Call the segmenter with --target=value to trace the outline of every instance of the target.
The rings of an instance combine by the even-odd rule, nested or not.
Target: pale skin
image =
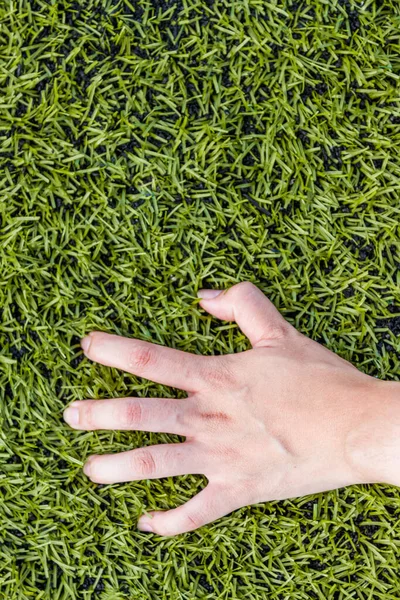
[[[223,356],[201,356],[138,340],[95,331],[82,340],[82,348],[89,359],[187,392],[187,399],[128,398],[77,401],[65,410],[64,419],[77,430],[138,430],[176,434],[186,437],[184,442],[150,446],[120,453],[90,456],[85,464],[84,472],[93,482],[106,484],[202,473],[209,482],[203,490],[183,505],[167,511],[154,511],[139,518],[138,529],[166,536],[172,536],[197,529],[239,508],[256,503],[302,496],[358,483],[383,483],[400,485],[400,383],[382,381],[364,374],[351,364],[300,333],[286,321],[260,290],[250,282],[243,282],[223,291],[201,290],[201,307],[219,319],[236,322],[251,343],[253,349]]]

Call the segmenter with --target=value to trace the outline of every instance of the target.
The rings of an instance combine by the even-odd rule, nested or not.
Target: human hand
[[[85,430],[138,430],[176,434],[187,437],[183,443],[157,445],[115,454],[90,456],[83,471],[92,481],[105,484],[188,474],[205,474],[209,484],[198,494],[180,507],[167,511],[155,511],[139,520],[139,529],[169,536],[193,530],[241,507],[256,503],[306,495],[352,484],[380,481],[396,484],[397,472],[393,450],[397,437],[388,425],[397,410],[397,385],[377,380],[362,373],[349,363],[324,347],[301,334],[285,320],[260,290],[250,283],[244,281],[219,294],[213,290],[202,290],[200,304],[206,311],[223,320],[235,321],[251,342],[252,350],[223,356],[200,356],[134,339],[93,331],[81,341],[85,354],[90,359],[166,385],[187,390],[187,399],[133,398],[77,401],[65,410],[64,418],[73,428]]]

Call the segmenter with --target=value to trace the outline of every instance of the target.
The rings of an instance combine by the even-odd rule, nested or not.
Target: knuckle
[[[233,370],[231,362],[228,356],[224,356],[222,357],[214,358],[206,363],[203,374],[204,380],[209,384],[219,387],[233,387],[237,382],[237,378]]]
[[[243,292],[248,293],[252,293],[256,290],[258,290],[258,289],[254,284],[249,281],[245,281],[239,283],[235,286],[236,290],[242,293]]]
[[[177,419],[180,424],[185,425],[189,425],[193,423],[198,418],[199,412],[199,407],[201,400],[198,396],[193,396],[193,397],[185,399],[181,406],[181,410],[177,414]]]
[[[221,410],[214,410],[203,410],[199,411],[197,418],[198,426],[200,430],[208,433],[212,432],[213,433],[217,432],[222,433],[227,432],[232,426],[232,422],[233,420],[231,416],[225,412]]]
[[[137,401],[129,401],[126,406],[125,409],[124,421],[128,427],[140,426],[143,421],[143,408],[141,403]]]
[[[277,339],[281,338],[285,338],[288,334],[290,330],[290,325],[283,317],[278,319],[277,319],[275,323],[270,327],[269,336],[271,338]]]
[[[195,513],[189,513],[189,512],[185,515],[184,522],[184,526],[186,531],[198,529],[200,527],[201,527],[204,521],[201,514],[199,513],[193,514]]]
[[[255,285],[249,281],[245,281],[237,284],[233,288],[235,295],[237,299],[243,301],[247,301],[255,295],[260,294],[260,289]]]
[[[131,460],[131,466],[134,473],[145,478],[148,478],[152,476],[156,473],[156,465],[155,460],[151,452],[145,449],[141,449],[141,450],[133,452]]]
[[[186,407],[182,414],[179,418],[183,426],[187,427],[197,435],[205,432],[226,430],[234,425],[234,418],[228,411],[217,408],[216,406],[199,400],[196,404],[192,404]]]
[[[204,411],[200,412],[200,415],[201,419],[207,422],[212,421],[216,423],[221,423],[221,424],[229,422],[231,418],[226,412],[222,411],[215,410],[213,411]]]
[[[258,341],[255,347],[258,348],[266,347],[267,348],[272,347],[276,347],[277,344],[281,344],[286,342],[292,331],[297,332],[295,328],[293,328],[291,324],[279,315],[277,319],[273,322],[269,323],[268,328],[265,333]]]
[[[176,423],[179,427],[184,428],[186,428],[193,423],[194,413],[192,409],[187,409],[189,408],[185,406],[183,410],[178,411],[176,415]]]
[[[154,364],[156,359],[155,352],[151,346],[137,345],[131,350],[129,357],[129,366],[135,369],[139,369],[140,370]]]

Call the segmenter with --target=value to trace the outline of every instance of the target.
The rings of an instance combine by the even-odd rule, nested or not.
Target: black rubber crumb
[[[359,250],[359,260],[364,261],[368,259],[372,259],[374,257],[375,251],[374,247],[372,244],[368,244]]]
[[[343,291],[343,295],[345,298],[349,298],[354,296],[355,292],[354,287],[350,285],[344,290]]]
[[[328,90],[328,86],[326,83],[322,82],[319,82],[314,88],[315,92],[320,95],[324,95],[327,91]]]
[[[395,336],[399,336],[400,334],[400,316],[398,317],[389,318],[383,319],[378,319],[376,322],[376,327],[379,328],[386,328],[390,330]]]
[[[52,376],[52,371],[43,363],[41,363],[37,366],[39,366],[39,369],[45,379],[50,380]]]
[[[120,591],[125,594],[129,594],[130,592],[130,588],[128,584],[123,583],[123,584],[120,585]]]
[[[22,462],[21,458],[18,455],[14,454],[7,459],[7,464],[21,464]]]
[[[78,356],[71,360],[70,364],[73,369],[77,368],[84,358],[84,353],[78,355]]]
[[[96,578],[87,576],[85,576],[85,578],[80,588],[80,589],[84,591],[89,589],[92,587],[96,580]]]
[[[302,129],[299,129],[297,133],[297,137],[301,140],[303,144],[308,145],[310,142],[309,136],[308,136],[306,131]]]
[[[95,587],[94,590],[95,593],[100,593],[105,590],[105,584],[101,578]]]
[[[13,358],[14,359],[18,361],[19,360],[27,353],[30,351],[25,347],[23,346],[19,349],[15,346],[11,346],[10,349],[11,354]]]
[[[202,575],[199,580],[200,585],[208,592],[210,593],[214,592],[214,589],[212,585],[208,583],[207,579],[205,575]]]
[[[10,532],[9,533],[16,537],[20,538],[24,537],[25,534],[19,530],[17,529],[12,529],[8,531]]]

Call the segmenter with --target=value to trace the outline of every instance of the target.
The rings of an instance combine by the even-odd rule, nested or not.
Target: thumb
[[[226,291],[210,290],[200,290],[198,294],[201,298],[200,305],[208,312],[220,319],[228,321],[235,321],[243,332],[249,339],[253,347],[262,346],[269,340],[283,337],[291,326],[282,316],[267,297],[254,285],[249,282],[243,282],[233,286]]]
[[[234,495],[231,499],[221,484],[215,483],[209,483],[203,490],[187,502],[177,508],[171,510],[152,512],[148,513],[151,517],[143,516],[138,520],[138,529],[142,531],[153,532],[163,536],[172,536],[191,531],[196,529],[230,513],[241,506],[234,502]]]

